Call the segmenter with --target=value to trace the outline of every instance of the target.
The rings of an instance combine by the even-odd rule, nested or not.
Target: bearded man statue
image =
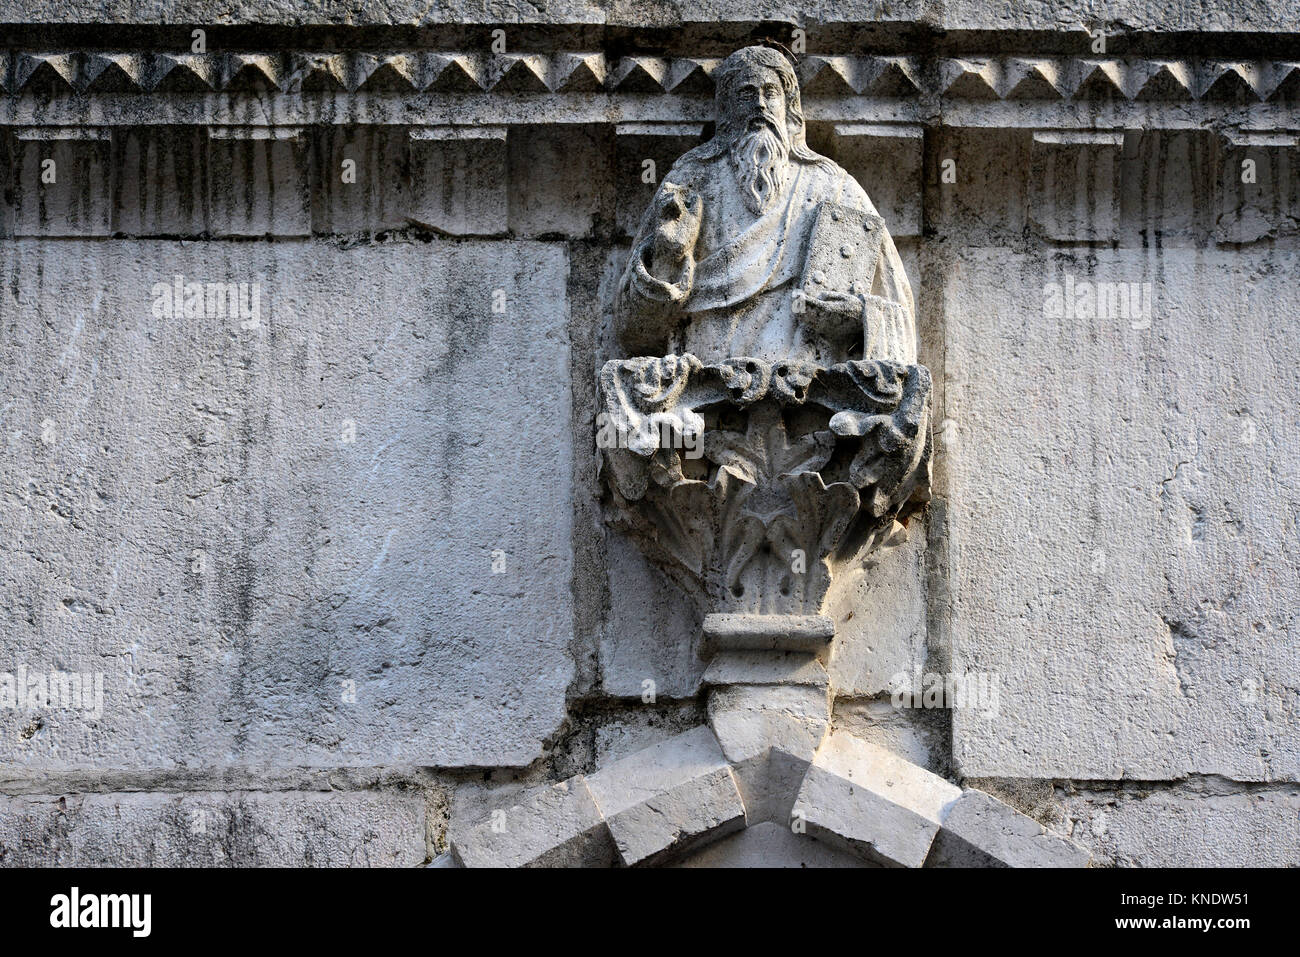
[[[716,134],[711,140],[681,156],[661,183],[641,225],[619,285],[615,314],[620,343],[633,355],[693,354],[707,362],[741,355],[772,361],[802,360],[825,366],[853,359],[885,359],[912,366],[918,359],[913,294],[893,240],[881,223],[872,254],[855,258],[845,288],[820,289],[802,280],[812,254],[850,256],[851,247],[832,237],[834,249],[814,251],[813,246],[829,241],[813,231],[823,207],[880,221],[865,191],[842,167],[807,147],[797,79],[787,58],[775,48],[752,46],[735,51],[716,72]]]

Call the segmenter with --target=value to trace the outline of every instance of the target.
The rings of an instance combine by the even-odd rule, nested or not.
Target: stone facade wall
[[[673,161],[713,129],[712,68],[735,47],[768,37],[797,47],[810,144],[856,176],[890,226],[917,296],[922,362],[934,373],[934,496],[905,542],[835,585],[834,726],[961,783],[974,783],[1086,847],[1101,865],[1300,863],[1300,640],[1296,625],[1300,375],[1291,360],[1300,301],[1300,64],[1293,61],[1300,16],[1289,2],[857,4],[810,9],[563,4],[545,9],[304,4],[0,4],[0,337],[0,673],[102,675],[102,708],[0,707],[0,864],[421,864],[527,788],[586,772],[704,722],[699,610],[602,518],[594,434],[596,370],[616,354],[609,303],[643,208]],[[923,672],[993,675],[995,708],[895,708],[890,679]]]

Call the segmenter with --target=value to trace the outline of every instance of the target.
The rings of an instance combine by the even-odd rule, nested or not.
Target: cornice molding
[[[76,51],[52,52],[0,51],[0,91],[49,95],[135,93],[174,95],[213,93],[415,93],[584,94],[595,93],[711,95],[717,57],[607,56],[600,52],[482,54],[477,52],[303,53],[227,52],[200,54]],[[975,100],[1047,100],[1208,101],[1245,104],[1300,99],[1300,62],[1138,58],[853,56],[810,55],[801,59],[798,70],[805,98],[863,96],[887,99],[930,97]]]

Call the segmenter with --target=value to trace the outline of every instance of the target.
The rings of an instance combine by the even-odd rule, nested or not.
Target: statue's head
[[[805,145],[804,119],[801,109],[797,79],[789,62],[781,52],[770,47],[750,46],[736,51],[724,60],[716,72],[716,138],[719,149],[728,152],[743,199],[756,215],[766,211],[781,194],[789,178],[789,165],[792,159],[811,161],[818,159]]]
[[[788,59],[779,50],[762,46],[749,46],[735,51],[720,64],[715,74],[717,134],[729,145],[746,132],[765,125],[780,137],[787,151],[794,152],[804,144],[804,122],[797,79]]]

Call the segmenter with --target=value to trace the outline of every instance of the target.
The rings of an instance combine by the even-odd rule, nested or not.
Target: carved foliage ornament
[[[621,525],[653,545],[657,557],[689,572],[716,612],[817,615],[836,567],[861,559],[895,531],[896,517],[907,504],[925,499],[928,487],[930,378],[927,369],[883,360],[849,362],[825,368],[806,363],[772,364],[760,359],[734,358],[706,366],[694,355],[609,361],[601,372],[603,407],[601,443],[607,480]]]

